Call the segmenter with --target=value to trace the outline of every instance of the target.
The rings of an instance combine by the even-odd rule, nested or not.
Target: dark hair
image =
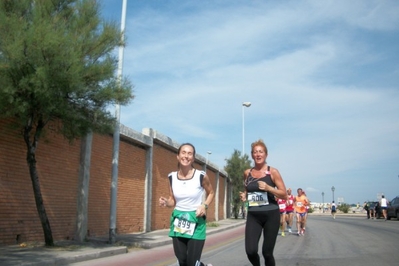
[[[190,143],[184,143],[180,145],[177,151],[177,154],[180,154],[182,147],[188,145],[186,146],[191,146],[193,149],[193,157],[195,161],[195,157],[196,151],[194,145]],[[177,167],[178,165],[178,169],[180,167],[180,163],[178,161]],[[192,164],[192,167],[194,167],[194,164]]]
[[[177,154],[179,154],[182,148],[182,147],[187,145],[192,147],[193,149],[193,155],[195,158],[196,151],[194,145],[190,143],[184,143],[180,145],[178,149]]]

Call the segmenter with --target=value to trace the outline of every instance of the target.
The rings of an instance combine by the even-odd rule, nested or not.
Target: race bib
[[[299,207],[303,207],[303,203],[302,202],[298,202],[295,204]]]
[[[279,209],[285,209],[286,208],[286,204],[279,204]]]
[[[267,192],[249,192],[247,198],[248,202],[248,206],[260,206],[267,205],[269,204],[267,194]]]
[[[177,232],[182,234],[193,235],[195,228],[196,224],[195,222],[191,222],[184,219],[175,218],[174,223],[174,232]]]

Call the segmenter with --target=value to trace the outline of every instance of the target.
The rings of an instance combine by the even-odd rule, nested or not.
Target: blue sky
[[[323,191],[325,203],[332,200],[331,186],[335,187],[335,201],[341,196],[347,204],[377,199],[377,193],[384,193],[389,200],[399,194],[399,1],[327,1],[266,1],[230,0],[226,1],[128,0],[127,11],[123,73],[134,85],[135,101],[121,109],[121,123],[140,132],[144,128],[152,128],[180,143],[191,142],[196,146],[198,153],[205,157],[210,150],[209,160],[222,168],[235,149],[242,151],[243,108],[241,102],[250,101],[252,106],[244,109],[245,153],[250,152],[250,143],[260,138],[264,140],[269,150],[268,164],[279,169],[287,187],[304,189],[312,201],[321,203]],[[103,18],[121,23],[122,0],[100,0]]]

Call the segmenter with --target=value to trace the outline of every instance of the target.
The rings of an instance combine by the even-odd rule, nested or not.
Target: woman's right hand
[[[245,202],[246,200],[246,192],[240,192],[242,191],[239,192],[241,201]]]
[[[164,198],[165,197],[160,197],[159,201],[159,205],[163,207],[167,207],[167,205],[168,199]]]

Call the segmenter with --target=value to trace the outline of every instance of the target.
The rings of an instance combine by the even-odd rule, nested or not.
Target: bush
[[[338,206],[338,210],[342,211],[344,213],[348,213],[348,212],[350,209],[351,208],[349,204],[346,204],[344,203]]]
[[[216,222],[208,222],[207,225],[209,227],[219,227],[219,224]]]

